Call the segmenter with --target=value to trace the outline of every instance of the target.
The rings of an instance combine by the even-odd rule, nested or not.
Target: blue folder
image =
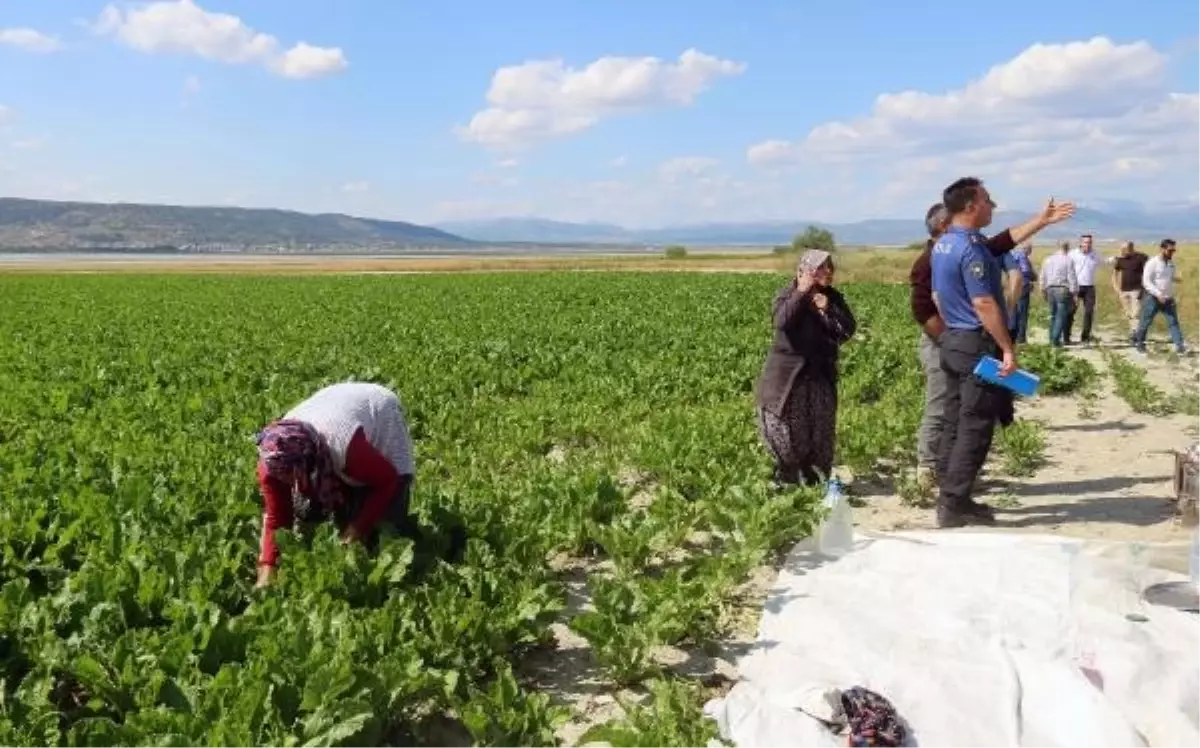
[[[1040,383],[1040,378],[1035,374],[1023,369],[1017,369],[1007,376],[1000,376],[1001,361],[991,356],[983,356],[974,370],[974,374],[985,381],[1004,387],[1019,395],[1026,397],[1032,396],[1036,393]]]

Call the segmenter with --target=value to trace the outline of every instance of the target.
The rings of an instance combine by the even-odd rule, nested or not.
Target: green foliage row
[[[520,674],[525,655],[546,644],[565,603],[564,587],[547,559],[565,554],[612,562],[588,579],[593,608],[571,618],[614,686],[651,679],[660,698],[607,734],[618,743],[695,741],[701,734],[678,723],[694,700],[662,674],[651,653],[660,643],[703,642],[720,632],[723,606],[736,585],[775,550],[809,533],[820,516],[816,491],[774,492],[756,427],[752,393],[770,337],[770,301],[783,279],[753,275],[550,273],[403,277],[245,277],[13,276],[0,278],[0,462],[4,510],[0,517],[0,745],[409,744],[429,735],[428,722],[452,714],[479,744],[548,744],[565,715]],[[453,564],[403,539],[385,536],[377,553],[341,545],[330,527],[306,537],[280,532],[283,557],[276,586],[253,590],[261,508],[254,479],[254,432],[321,386],[346,379],[370,380],[395,388],[406,405],[418,456],[414,509],[435,546],[456,525],[468,528],[466,557]],[[840,387],[839,462],[860,473],[912,460],[923,389],[903,286],[847,286],[861,331],[844,349]]]

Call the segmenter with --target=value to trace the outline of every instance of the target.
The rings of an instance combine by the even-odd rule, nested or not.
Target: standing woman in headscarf
[[[258,568],[258,586],[268,584],[279,559],[273,534],[278,528],[332,519],[339,526],[344,543],[368,538],[379,522],[388,522],[404,535],[412,532],[408,511],[414,472],[411,440],[399,398],[390,389],[370,383],[348,382],[325,387],[287,413],[282,419],[272,422],[258,436],[258,480],[265,507]]]
[[[819,250],[807,250],[801,256],[795,277],[776,297],[773,310],[774,336],[757,389],[757,403],[762,436],[775,461],[775,481],[785,485],[813,485],[830,476],[833,467],[837,404],[837,370],[839,347],[855,334],[856,322],[841,293],[832,286],[835,268],[830,253]]]

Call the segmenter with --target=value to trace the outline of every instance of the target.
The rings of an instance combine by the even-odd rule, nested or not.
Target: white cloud
[[[609,162],[609,166],[613,168],[622,168],[627,165],[628,161],[626,156],[622,155],[614,158]]]
[[[343,71],[349,65],[341,49],[316,47],[301,41],[285,51],[276,37],[250,28],[234,15],[206,11],[191,0],[161,0],[124,8],[110,4],[104,8],[93,28],[97,33],[115,38],[130,48],[146,53],[191,54],[208,60],[230,64],[258,64],[283,77],[297,79],[314,78]]]
[[[638,169],[627,175],[584,181],[564,177],[532,178],[521,183],[518,190],[499,181],[473,180],[475,189],[460,200],[437,206],[434,211],[439,219],[532,215],[566,221],[600,221],[635,227],[650,227],[670,224],[736,220],[765,220],[796,216],[796,202],[816,195],[785,183],[776,175],[738,175],[724,168],[716,159],[700,156],[686,156],[668,160],[643,170]],[[802,211],[803,218],[821,218]]]
[[[782,218],[821,218],[796,205],[816,196],[774,178],[746,178],[712,167],[698,174],[663,173],[661,166],[655,174],[621,179],[605,179],[582,183],[561,183],[548,188],[538,201],[540,214],[561,220],[611,222],[626,226],[641,228],[690,223],[772,220]]]
[[[370,184],[365,181],[353,181],[343,184],[340,189],[344,193],[364,193],[370,191]]]
[[[345,70],[348,64],[341,49],[317,47],[301,41],[285,52],[276,60],[272,60],[272,68],[283,77],[297,79],[313,78]]]
[[[746,68],[745,64],[715,57],[690,48],[681,54],[677,62],[670,62],[654,57],[601,57],[582,69],[568,68],[562,60],[540,60],[500,68],[494,73],[486,98],[489,106],[475,114],[467,126],[456,129],[462,139],[494,147],[517,147],[584,131],[605,117],[652,107],[689,105],[718,79],[741,74]]]
[[[16,114],[14,110],[10,107],[0,104],[0,125],[8,122],[15,118]]]
[[[797,147],[787,140],[773,139],[754,144],[747,149],[747,158],[750,163],[757,165],[773,165],[787,162],[795,158]]]
[[[498,168],[507,169],[519,166],[520,162],[517,158],[506,158],[496,162],[495,166]]]
[[[711,172],[721,163],[717,159],[708,157],[696,156],[672,158],[662,163],[659,167],[659,174],[668,181],[678,181],[685,178],[694,178]]]
[[[60,50],[63,46],[59,39],[29,28],[0,28],[0,45],[12,46],[29,52],[40,53],[48,53]]]
[[[1086,41],[1035,45],[959,89],[940,94],[912,91],[880,95],[868,115],[849,121],[832,121],[815,126],[799,141],[770,140],[750,146],[745,154],[750,164],[766,167],[806,166],[811,169],[842,167],[871,182],[886,182],[881,209],[920,196],[928,203],[944,184],[967,173],[1035,191],[1088,191],[1161,173],[1158,166],[1168,159],[1176,171],[1175,179],[1155,187],[1165,193],[1183,183],[1194,186],[1198,178],[1197,160],[1200,155],[1200,100],[1195,93],[1171,93],[1166,85],[1167,56],[1145,42],[1117,43],[1101,36]]]

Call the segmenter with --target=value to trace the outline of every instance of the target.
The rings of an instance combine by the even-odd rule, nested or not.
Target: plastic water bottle
[[[824,504],[828,513],[820,528],[819,546],[822,554],[835,557],[839,557],[849,552],[853,546],[853,530],[851,509],[842,489],[841,482],[835,478],[828,481]]]
[[[1193,534],[1193,541],[1191,547],[1189,563],[1189,570],[1190,580],[1193,586],[1200,587],[1200,527]]]

